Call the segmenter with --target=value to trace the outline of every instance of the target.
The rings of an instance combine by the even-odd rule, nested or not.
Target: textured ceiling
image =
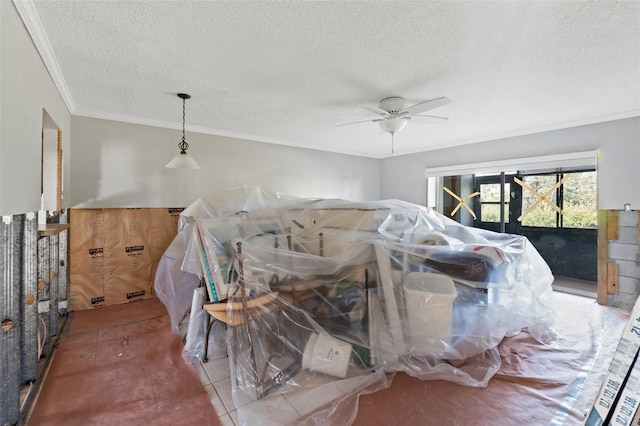
[[[43,42],[39,47],[51,60],[47,63],[73,114],[175,127],[181,127],[181,100],[174,95],[183,91],[193,96],[187,103],[187,130],[380,158],[391,155],[391,137],[372,122],[334,128],[335,124],[377,118],[358,104],[376,105],[385,96],[403,96],[410,104],[444,95],[453,102],[429,113],[450,118],[445,124],[410,124],[395,136],[395,155],[533,132],[640,115],[640,2],[543,2],[273,1],[35,1],[26,7],[16,0],[19,11],[32,8]]]

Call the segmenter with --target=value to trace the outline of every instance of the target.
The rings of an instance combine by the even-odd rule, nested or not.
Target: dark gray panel
[[[21,375],[20,360],[21,355],[20,350],[20,308],[19,304],[20,296],[21,256],[23,216],[4,216],[0,224],[0,283],[2,294],[0,301],[0,321],[2,325],[0,331],[0,424],[14,424],[18,422],[19,418],[20,380]]]
[[[21,353],[22,383],[33,381],[37,380],[39,351],[37,338],[39,325],[37,295],[37,270],[38,254],[37,249],[38,231],[37,214],[31,213],[26,215],[24,223],[24,231],[22,251],[23,267],[21,297],[22,308],[21,315],[22,323],[21,340]]]

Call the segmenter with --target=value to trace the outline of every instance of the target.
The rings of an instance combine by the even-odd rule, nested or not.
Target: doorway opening
[[[63,185],[62,176],[62,144],[61,142],[62,132],[47,111],[43,109],[42,128],[41,157],[41,199],[39,215],[39,224],[45,224],[47,216],[61,210]]]

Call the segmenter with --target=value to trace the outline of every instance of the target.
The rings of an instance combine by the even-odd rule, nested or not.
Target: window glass
[[[500,186],[499,182],[494,184],[480,184],[480,202],[500,202]]]
[[[500,223],[500,213],[499,209],[500,201],[500,183],[492,183],[488,184],[480,184],[480,190],[481,216],[480,220],[483,222],[489,222]],[[505,206],[504,204],[505,222],[509,223],[509,211],[510,191],[510,184],[505,182],[504,194]]]
[[[596,171],[582,172],[565,174],[565,176],[570,175],[569,179],[564,183],[563,194],[563,227],[574,228],[597,228],[597,222]]]
[[[540,200],[540,196],[523,186],[522,193],[522,213],[524,216],[520,223],[525,226],[550,227],[557,227],[556,212],[548,203]],[[556,174],[551,175],[533,175],[523,177],[522,181],[527,185],[542,195],[544,195],[556,184],[557,180]],[[557,190],[556,190],[545,196],[545,199],[555,205],[557,200]]]
[[[500,204],[499,203],[495,204],[481,204],[481,216],[480,220],[483,222],[487,222],[500,223],[500,213],[499,208]],[[502,207],[504,208],[505,222],[509,223],[509,212],[508,203]]]

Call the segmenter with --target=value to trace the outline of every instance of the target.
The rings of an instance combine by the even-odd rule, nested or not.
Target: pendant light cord
[[[392,150],[391,153],[393,157],[394,153],[394,133],[396,132],[392,132],[391,134],[392,138],[392,147],[391,145]]]
[[[186,154],[186,150],[190,147],[189,146],[185,139],[185,107],[186,99],[182,97],[183,103],[183,109],[182,120],[183,118],[182,127],[182,140],[178,145],[179,149],[181,150],[180,154]]]

